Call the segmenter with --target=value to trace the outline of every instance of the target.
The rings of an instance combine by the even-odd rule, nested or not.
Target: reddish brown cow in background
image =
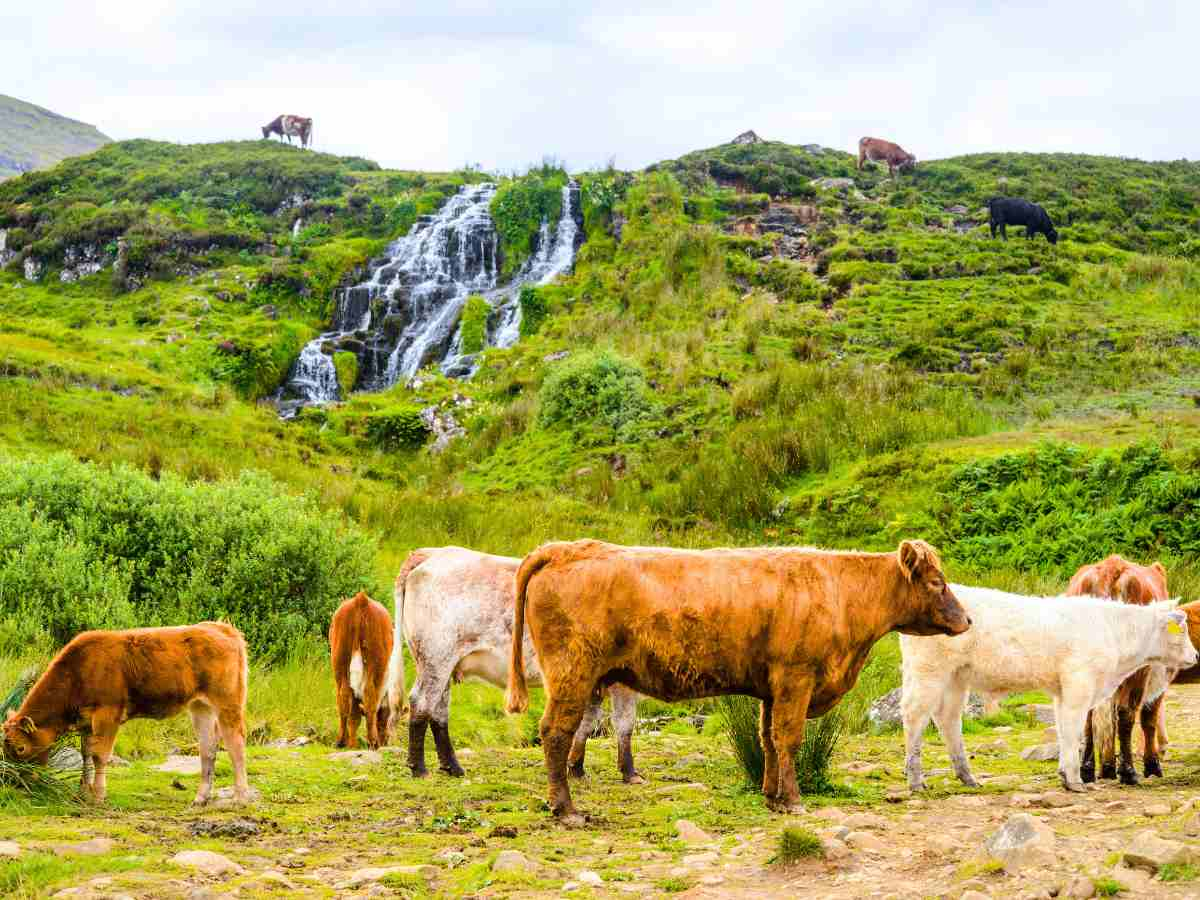
[[[10,713],[4,725],[4,752],[20,760],[47,761],[50,748],[65,731],[79,730],[85,733],[87,751],[94,764],[94,777],[89,785],[84,774],[83,791],[101,803],[106,797],[105,771],[120,724],[131,718],[169,718],[186,708],[192,719],[201,752],[201,782],[194,804],[203,806],[210,797],[219,734],[229,752],[235,773],[235,797],[240,804],[249,800],[244,755],[245,736],[244,717],[247,683],[247,652],[242,634],[228,623],[204,622],[191,626],[135,629],[123,631],[88,631],[77,636],[62,649],[30,691],[18,711]]]
[[[859,149],[857,167],[861,171],[865,161],[881,161],[887,164],[890,174],[894,179],[897,169],[904,170],[910,169],[916,165],[917,160],[915,156],[905,151],[898,145],[889,141],[870,137],[862,137],[859,142]]]
[[[506,709],[520,713],[528,706],[522,638],[526,619],[543,674],[548,701],[540,726],[550,788],[550,810],[569,824],[581,824],[567,785],[567,763],[572,740],[598,685],[620,684],[666,701],[739,693],[762,699],[761,726],[765,760],[763,791],[773,809],[792,810],[800,800],[792,759],[803,738],[806,718],[826,713],[853,686],[873,644],[892,629],[913,634],[962,634],[970,625],[967,614],[946,585],[936,551],[923,541],[904,541],[896,553],[829,552],[805,548],[759,548],[698,551],[648,547],[625,547],[588,540],[545,544],[526,557],[517,572],[515,616]]]
[[[393,643],[391,618],[384,607],[360,591],[356,596],[343,602],[332,618],[329,633],[340,725],[337,746],[342,747],[357,747],[357,731],[360,718],[366,717],[368,745],[375,750],[390,740],[390,711],[385,699],[387,671]]]
[[[1135,721],[1140,717],[1144,743],[1144,772],[1147,777],[1163,775],[1158,750],[1166,744],[1165,733],[1160,740],[1157,730],[1165,694],[1161,692],[1170,679],[1160,667],[1148,666],[1136,672],[1122,683],[1115,694],[1109,708],[1099,707],[1089,715],[1085,736],[1085,745],[1081,777],[1084,782],[1093,782],[1096,776],[1096,757],[1100,757],[1100,778],[1119,778],[1122,784],[1134,784],[1138,781],[1132,758],[1132,732]],[[1118,555],[1112,555],[1098,563],[1081,567],[1071,579],[1066,594],[1105,597],[1131,604],[1143,605],[1168,598],[1165,568],[1158,561],[1147,567],[1132,563]],[[1120,745],[1120,768],[1116,766],[1112,726],[1113,710],[1116,718],[1116,737]],[[1148,692],[1152,679],[1155,683]]]

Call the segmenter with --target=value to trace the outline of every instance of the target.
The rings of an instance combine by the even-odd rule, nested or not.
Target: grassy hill
[[[276,387],[301,345],[328,322],[331,288],[479,172],[411,173],[260,141],[184,147],[133,140],[0,186],[0,222],[11,258],[0,278],[0,446],[18,454],[63,448],[80,457],[213,480],[255,467],[344,511],[381,537],[380,585],[413,545],[453,542],[499,552],[522,553],[541,540],[585,535],[687,544],[812,541],[877,548],[921,532],[958,547],[960,524],[937,505],[956,495],[960,467],[1052,440],[1095,447],[1151,442],[1171,473],[1190,473],[1200,359],[1199,166],[1071,155],[983,154],[927,163],[894,183],[880,170],[856,171],[848,153],[775,143],[711,148],[637,172],[580,172],[587,237],[573,275],[528,293],[527,334],[513,349],[487,351],[476,379],[453,383],[433,373],[380,394],[361,394],[284,424],[259,400]],[[562,183],[562,173],[543,168],[503,182],[495,210],[508,253],[517,256]],[[1075,560],[1104,547],[1144,555],[1191,553],[1186,536],[1115,527],[1066,553],[1031,554],[1029,566],[1061,579]],[[989,239],[982,201],[1001,192],[1043,201],[1060,227],[1061,242]],[[454,413],[468,434],[437,455],[394,439],[430,404]],[[85,245],[103,267],[99,273],[60,280]],[[950,553],[952,564],[989,570],[999,557]],[[129,244],[128,269],[114,273],[117,238]],[[22,275],[26,259],[42,273],[36,282]]]
[[[111,141],[93,126],[67,118],[32,104],[0,94],[0,180],[51,166],[66,158],[88,153]]]

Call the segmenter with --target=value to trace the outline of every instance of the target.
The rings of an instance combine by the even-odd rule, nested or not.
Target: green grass
[[[93,126],[68,119],[37,106],[8,96],[0,95],[0,180],[19,175],[23,172],[47,168],[68,157],[87,153],[110,141]]]
[[[1104,897],[1112,897],[1129,890],[1125,885],[1110,877],[1101,877],[1093,879],[1093,883],[1097,896]]]
[[[1187,863],[1168,863],[1159,868],[1157,875],[1162,882],[1188,882],[1200,879],[1200,867]]]
[[[813,832],[803,828],[784,828],[780,835],[778,852],[775,857],[775,861],[783,863],[792,863],[804,859],[824,856],[824,847],[819,837]]]

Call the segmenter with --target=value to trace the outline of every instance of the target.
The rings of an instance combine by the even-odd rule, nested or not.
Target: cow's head
[[[269,138],[271,130],[269,124],[261,127],[262,134],[263,139]]]
[[[1058,232],[1051,224],[1045,233],[1048,241],[1052,244],[1056,244],[1058,240]]]
[[[1160,661],[1168,668],[1185,669],[1196,665],[1199,657],[1189,635],[1187,614],[1183,610],[1167,608],[1168,600],[1165,605],[1158,607],[1155,626],[1162,640]]]
[[[957,635],[966,631],[972,623],[966,611],[951,591],[946,581],[939,556],[932,546],[922,540],[911,540],[900,543],[897,553],[900,569],[909,587],[909,618],[897,628],[903,633],[914,635]]]
[[[15,711],[10,711],[3,725],[3,749],[6,757],[22,761],[34,759],[42,763],[46,763],[50,746],[56,737],[49,728],[38,728],[30,716],[21,716]]]
[[[899,164],[898,168],[903,171],[911,171],[915,169],[917,162],[917,158],[913,155],[907,154],[904,160]]]

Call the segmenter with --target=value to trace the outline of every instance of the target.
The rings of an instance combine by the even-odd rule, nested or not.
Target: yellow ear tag
[[[1167,628],[1170,633],[1175,634],[1183,634],[1183,627],[1178,623],[1172,620],[1168,622]]]

